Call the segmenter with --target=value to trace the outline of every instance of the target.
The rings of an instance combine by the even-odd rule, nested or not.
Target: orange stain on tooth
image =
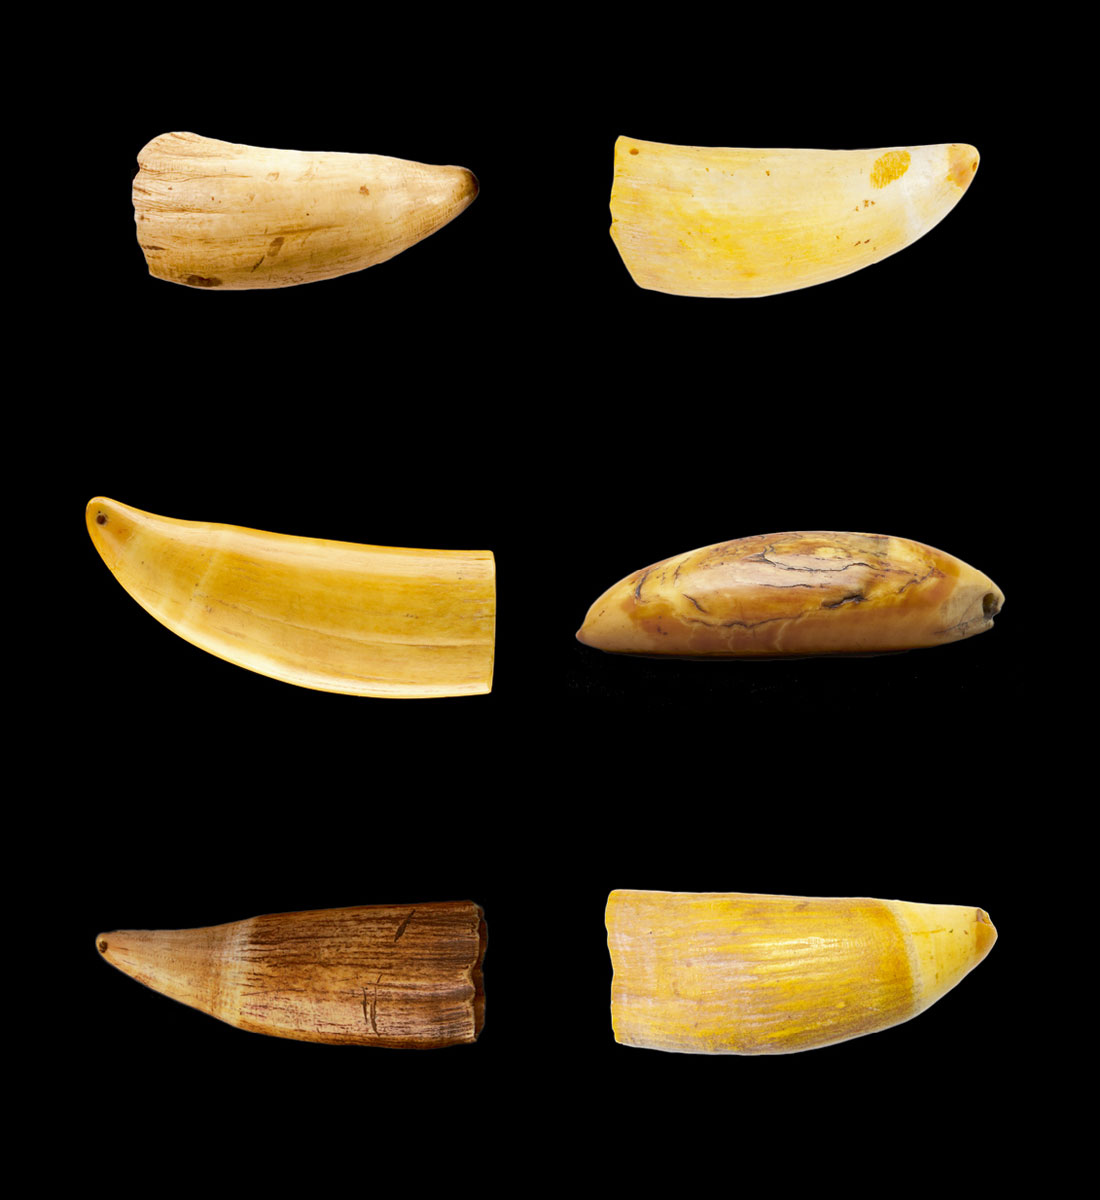
[[[909,152],[905,150],[893,150],[885,153],[878,158],[873,165],[870,180],[873,187],[881,189],[899,178],[907,172],[911,161]]]

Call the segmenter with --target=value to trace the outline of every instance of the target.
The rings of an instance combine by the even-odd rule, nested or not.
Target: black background
[[[594,1149],[608,1162],[690,1177],[708,1156],[776,1132],[794,1147],[838,1131],[871,1173],[896,1145],[898,1113],[924,1138],[947,1105],[965,1146],[1019,1100],[1004,1049],[1024,959],[1021,820],[1002,804],[1033,772],[1032,689],[1022,671],[1034,618],[1018,542],[1029,521],[1035,435],[1004,401],[1024,387],[1023,342],[1002,243],[1011,225],[1012,132],[1027,98],[968,29],[919,37],[860,27],[857,9],[834,24],[714,25],[693,10],[598,38],[557,18],[479,24],[407,14],[403,28],[327,13],[225,29],[219,16],[143,30],[139,48],[87,64],[76,137],[96,187],[94,291],[58,298],[54,317],[71,335],[47,370],[81,403],[63,458],[70,546],[63,590],[81,618],[62,625],[81,680],[74,699],[74,793],[66,947],[78,975],[84,1128],[98,1146],[226,1131],[315,1167],[337,1160],[369,1187],[385,1167],[496,1181],[518,1152],[535,1178],[550,1180]],[[289,687],[224,663],[175,638],[140,610],[104,569],[83,529],[83,504],[96,493],[165,515],[352,541],[495,551],[498,575],[497,664],[491,696],[427,702],[359,700]],[[988,961],[954,993],[910,1025],[835,1048],[777,1059],[682,1057],[616,1046],[611,1034],[603,904],[612,887],[867,895],[985,906],[1002,935]],[[613,145],[618,134],[685,144],[856,148],[965,140],[983,155],[969,194],[924,240],[877,266],[824,286],[756,301],[705,301],[646,292],[633,285],[607,233]],[[868,530],[914,538],[956,554],[996,579],[1008,601],[992,632],[939,650],[875,659],[749,664],[664,663],[613,659],[580,646],[572,636],[598,593],[640,565],[730,537],[797,528]],[[337,1049],[246,1035],[151,993],[96,960],[94,934],[112,929],[198,926],[290,909],[461,898],[482,903],[489,926],[486,1029],[477,1045],[426,1054]],[[365,152],[470,167],[482,182],[478,200],[448,227],[387,264],[330,282],[267,292],[211,294],[151,279],[134,236],[129,187],[140,147],[170,129],[263,146]]]

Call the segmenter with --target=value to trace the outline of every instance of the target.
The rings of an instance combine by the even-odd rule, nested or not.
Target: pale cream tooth
[[[197,288],[220,290],[274,288],[326,279],[360,270],[388,260],[438,230],[465,209],[478,194],[478,180],[467,168],[434,166],[380,155],[269,149],[218,141],[190,133],[168,133],[151,140],[137,156],[141,168],[132,186],[138,238],[153,276]]]
[[[815,285],[847,275],[899,251],[923,236],[951,210],[969,186],[979,162],[978,150],[964,143],[854,150],[715,148],[669,145],[620,136],[615,148],[611,235],[634,281],[644,288],[682,295],[732,298],[764,296]]]

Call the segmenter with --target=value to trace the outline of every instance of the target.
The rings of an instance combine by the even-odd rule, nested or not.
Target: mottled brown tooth
[[[793,655],[885,653],[949,643],[989,629],[1005,598],[990,578],[951,555],[913,540],[872,534],[814,531],[754,536],[708,546],[658,562],[621,580],[595,601],[576,637],[585,644],[611,653],[721,658]]]

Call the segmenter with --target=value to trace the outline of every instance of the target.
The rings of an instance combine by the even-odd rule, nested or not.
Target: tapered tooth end
[[[215,963],[223,931],[217,928],[188,930],[118,930],[96,936],[96,947],[101,956],[119,970],[152,989],[189,1005],[212,1012],[212,978],[216,973]]]
[[[478,195],[480,188],[479,181],[472,171],[462,167],[448,167],[450,195],[455,214],[462,211],[470,205]]]
[[[472,171],[460,167],[463,177],[461,193],[467,197],[466,204],[471,203],[477,196],[480,190],[480,186],[479,181]]]
[[[967,144],[951,144],[948,148],[948,179],[963,191],[968,187],[977,170],[980,159],[979,154],[975,147]]]
[[[988,914],[979,908],[976,912],[975,934],[976,942],[976,958],[975,965],[984,959],[996,941],[998,936],[997,932]]]
[[[108,566],[113,569],[118,553],[133,531],[133,520],[127,516],[125,508],[114,501],[101,497],[95,497],[86,505],[86,523],[89,534],[96,548]]]

